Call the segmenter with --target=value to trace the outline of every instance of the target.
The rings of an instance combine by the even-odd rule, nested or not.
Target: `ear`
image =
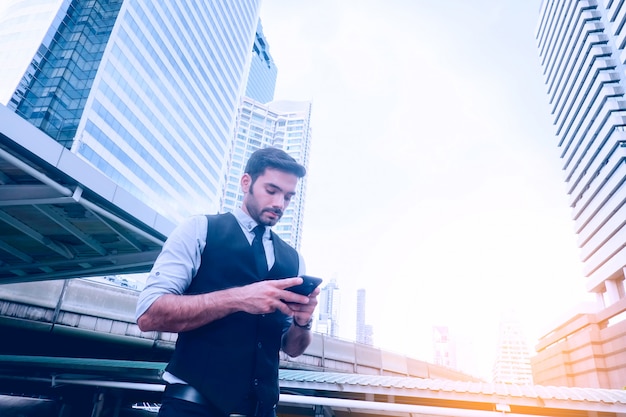
[[[242,177],[241,178],[240,183],[243,193],[246,194],[248,193],[252,182],[252,178],[251,177],[248,173],[244,173]]]

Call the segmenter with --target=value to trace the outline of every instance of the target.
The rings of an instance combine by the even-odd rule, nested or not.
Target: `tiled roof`
[[[402,396],[433,399],[501,403],[540,407],[592,410],[616,405],[620,412],[626,412],[626,390],[613,389],[583,388],[531,385],[518,385],[426,379],[410,377],[350,374],[280,369],[281,387],[304,388],[326,391],[334,391]]]

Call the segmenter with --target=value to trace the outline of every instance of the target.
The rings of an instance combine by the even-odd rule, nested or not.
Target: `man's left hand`
[[[308,301],[306,304],[298,303],[287,303],[288,307],[293,311],[293,320],[296,320],[298,324],[303,324],[308,322],[311,318],[316,307],[318,303],[317,298],[320,292],[320,288],[316,288],[308,297]]]

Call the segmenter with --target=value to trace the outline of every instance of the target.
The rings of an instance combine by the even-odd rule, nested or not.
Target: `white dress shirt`
[[[188,218],[176,228],[172,232],[164,244],[161,252],[154,264],[148,276],[144,290],[140,293],[136,309],[136,320],[144,313],[156,299],[165,294],[173,294],[182,295],[190,285],[200,266],[202,253],[206,245],[207,219],[206,215],[197,215]],[[258,224],[239,207],[233,213],[251,246],[254,236],[253,228]],[[268,268],[271,269],[275,261],[275,256],[269,227],[266,227],[263,242],[267,260]],[[302,257],[298,252],[299,260],[299,275],[305,274],[305,265]]]

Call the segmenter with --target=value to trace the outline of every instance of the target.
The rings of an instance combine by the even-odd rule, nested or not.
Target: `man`
[[[230,213],[208,216],[193,216],[176,228],[168,238],[151,271],[137,304],[137,323],[142,331],[179,332],[176,347],[163,378],[167,382],[159,417],[248,415],[259,417],[274,416],[279,393],[278,383],[279,349],[293,357],[302,354],[311,341],[310,328],[319,288],[308,296],[298,295],[286,289],[301,283],[304,266],[300,255],[270,230],[280,219],[295,193],[299,178],[305,176],[306,170],[285,152],[274,147],[254,151],[247,164],[240,183],[244,194],[242,207]],[[256,244],[261,237],[265,254]],[[261,250],[260,256],[255,257],[255,250]]]

